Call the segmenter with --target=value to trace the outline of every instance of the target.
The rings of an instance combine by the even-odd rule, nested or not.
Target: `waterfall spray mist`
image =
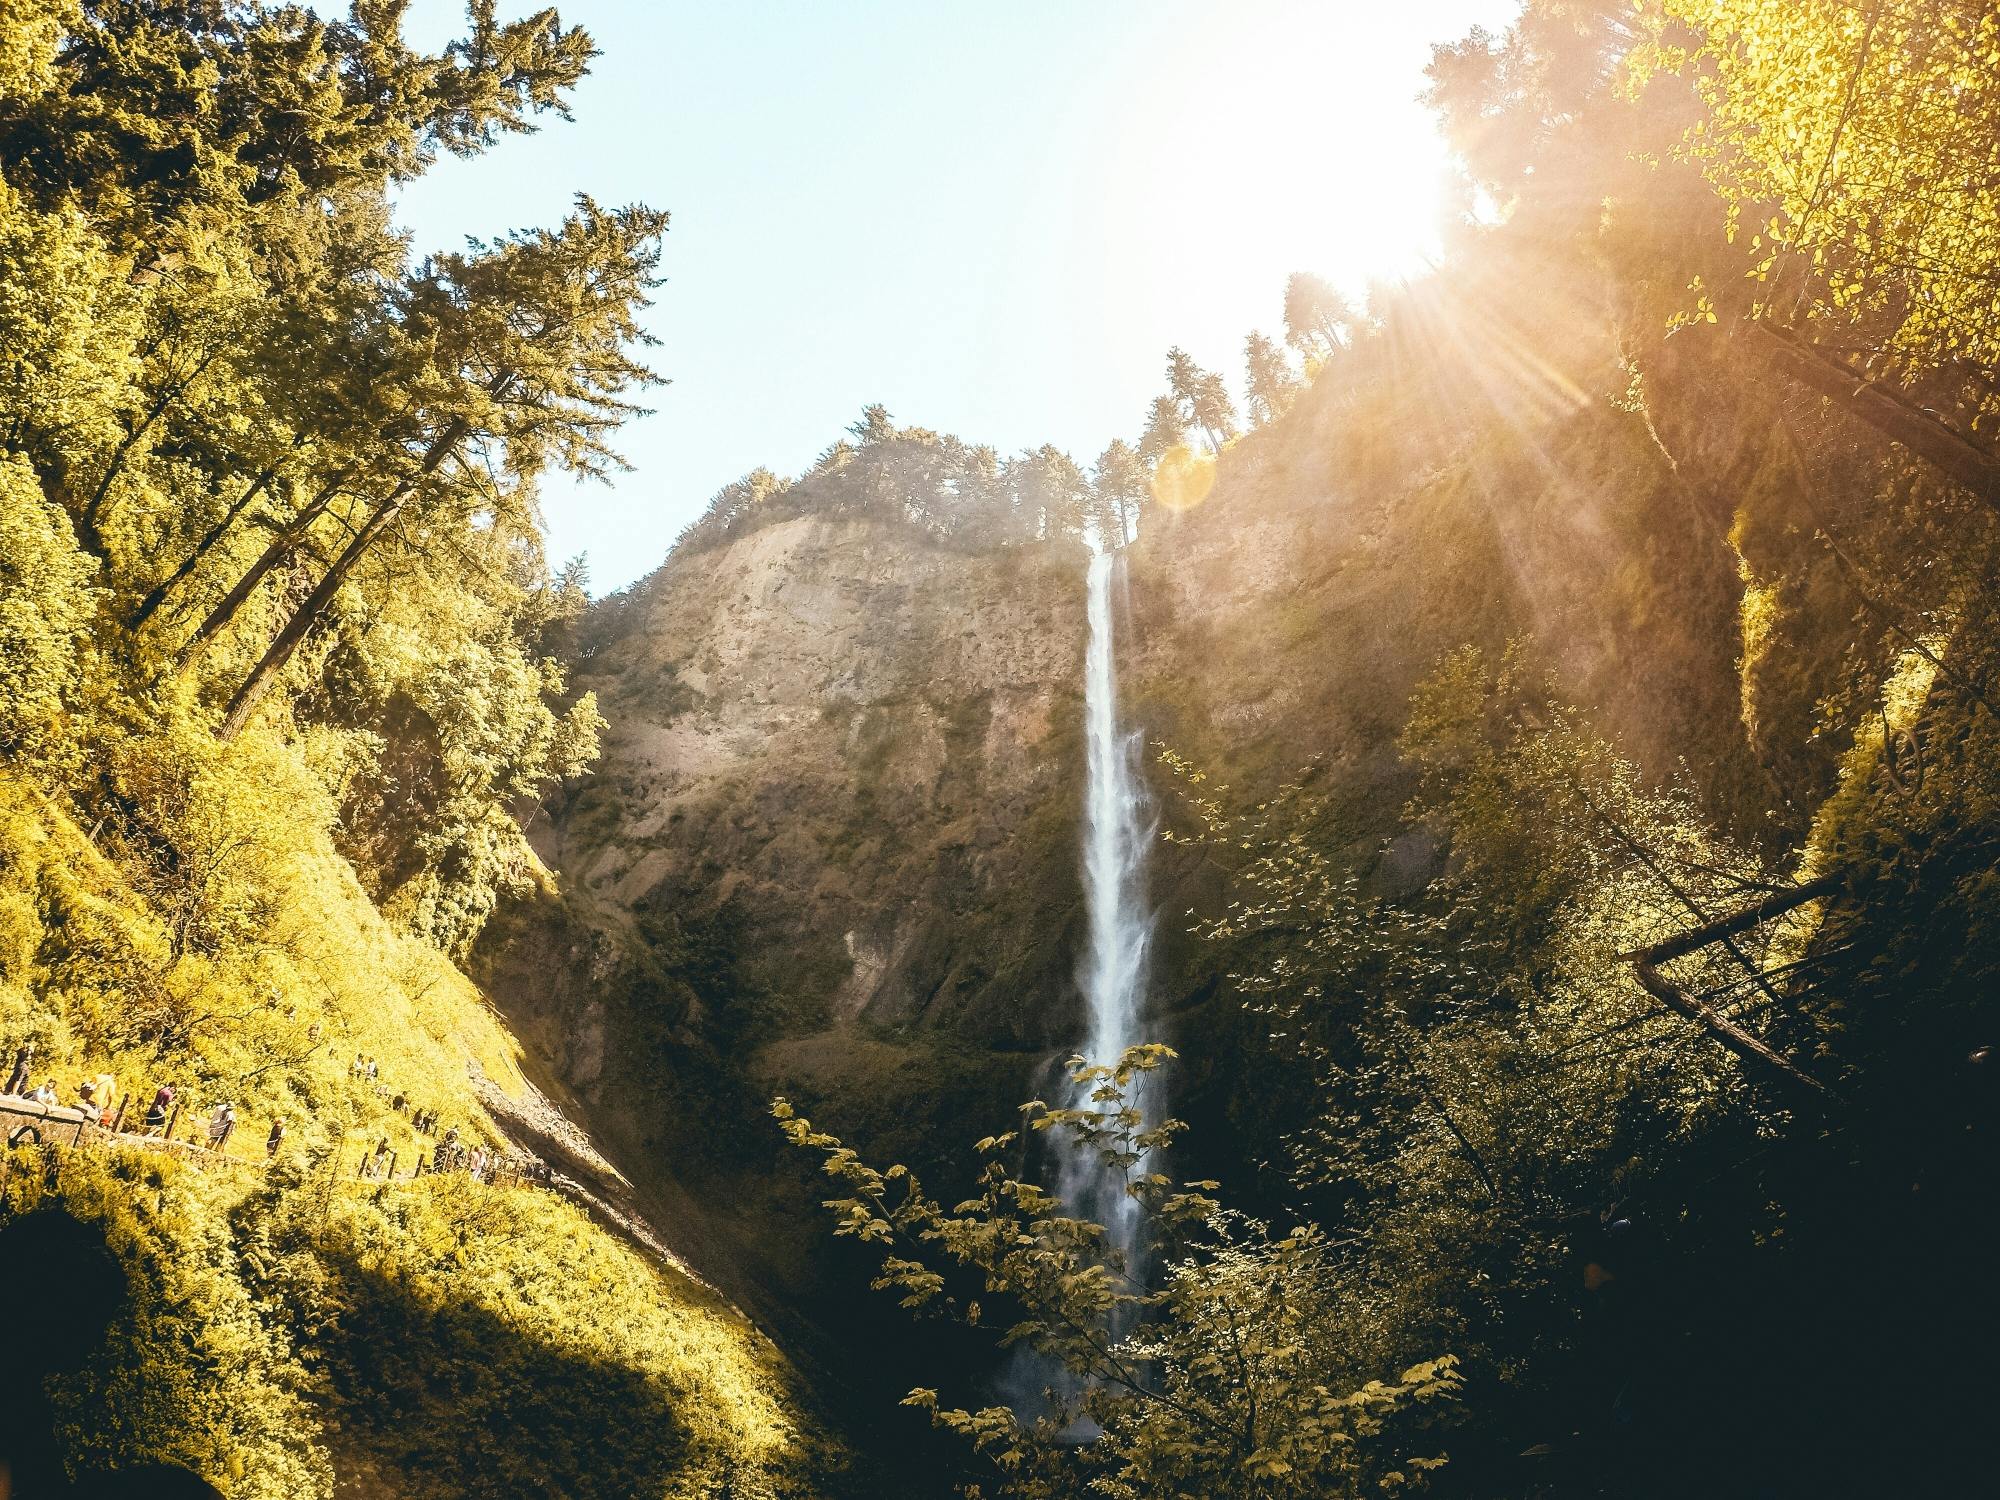
[[[1114,1064],[1126,1049],[1140,1042],[1153,918],[1146,897],[1146,859],[1156,828],[1152,806],[1139,771],[1140,734],[1121,727],[1118,711],[1113,586],[1120,576],[1120,554],[1107,550],[1093,554],[1088,573],[1088,641],[1085,670],[1087,764],[1082,856],[1088,935],[1077,976],[1088,1014],[1088,1029],[1080,1051],[1091,1063]],[[1093,1154],[1072,1150],[1062,1156],[1061,1189],[1068,1205],[1106,1225],[1115,1244],[1131,1256],[1140,1230],[1138,1205]],[[1155,1075],[1143,1075],[1137,1104],[1152,1118],[1157,1104]],[[1081,1089],[1071,1107],[1090,1108],[1088,1089]]]

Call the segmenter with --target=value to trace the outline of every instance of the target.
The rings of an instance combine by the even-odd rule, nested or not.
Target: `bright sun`
[[[1431,42],[1455,39],[1480,18],[1504,23],[1507,5],[1458,0],[1385,6],[1257,0],[1230,8],[1228,20],[1197,35],[1178,34],[1137,56],[1111,80],[1117,115],[1114,177],[1104,185],[1151,241],[1144,261],[1157,268],[1150,295],[1185,298],[1194,285],[1252,284],[1276,290],[1291,270],[1315,270],[1357,294],[1372,280],[1411,278],[1437,256],[1448,161],[1432,116],[1420,101]]]

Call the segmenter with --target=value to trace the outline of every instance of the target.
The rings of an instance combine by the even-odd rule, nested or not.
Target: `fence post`
[[[174,1101],[164,1132],[163,1140],[168,1143],[172,1142],[182,1104],[181,1098],[177,1095]]]
[[[388,1167],[385,1177],[385,1181],[394,1183],[396,1174],[396,1168],[399,1156],[399,1151],[392,1151],[389,1160]]]
[[[110,1128],[111,1132],[115,1135],[121,1132],[123,1121],[129,1101],[129,1094],[120,1098],[117,1110]]]

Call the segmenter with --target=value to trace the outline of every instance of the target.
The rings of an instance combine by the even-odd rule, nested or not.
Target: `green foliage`
[[[14,1150],[10,1215],[56,1211],[101,1226],[131,1288],[104,1344],[54,1391],[72,1461],[97,1468],[172,1461],[209,1477],[236,1500],[307,1500],[332,1494],[336,1475],[363,1461],[395,1475],[401,1493],[442,1497],[515,1488],[569,1495],[700,1497],[728,1478],[768,1496],[800,1495],[812,1440],[778,1398],[786,1378],[774,1349],[706,1290],[662,1272],[596,1229],[582,1211],[545,1190],[488,1188],[454,1173],[375,1193],[329,1179],[330,1161],[287,1161],[267,1182],[149,1153],[88,1151],[60,1156]]]
[[[814,1454],[781,1396],[786,1379],[776,1351],[712,1293],[660,1270],[595,1228],[584,1211],[550,1193],[524,1189],[496,1192],[452,1174],[379,1198],[344,1198],[306,1257],[287,1257],[271,1280],[289,1325],[318,1329],[319,1378],[365,1446],[387,1463],[413,1498],[517,1490],[581,1496],[701,1497],[729,1479],[772,1496],[803,1494],[802,1471]]]
[[[906,1400],[967,1441],[994,1471],[994,1494],[1045,1500],[1089,1491],[1128,1498],[1172,1494],[1304,1497],[1398,1492],[1444,1464],[1442,1457],[1391,1457],[1424,1424],[1426,1409],[1454,1398],[1461,1382],[1449,1355],[1414,1365],[1393,1381],[1364,1381],[1327,1352],[1326,1332],[1341,1316],[1326,1238],[1310,1226],[1285,1233],[1222,1208],[1209,1181],[1178,1183],[1155,1164],[1182,1127],[1175,1121],[1148,1122],[1133,1102],[1139,1081],[1174,1054],[1151,1044],[1103,1066],[1072,1059],[1070,1080],[1088,1095],[1083,1107],[1022,1106],[1027,1126],[1098,1166],[1143,1212],[1153,1238],[1147,1264],[1134,1263],[1103,1225],[1070,1215],[1060,1199],[1003,1164],[1017,1138],[1010,1132],[977,1143],[986,1161],[975,1195],[947,1211],[904,1165],[875,1170],[836,1137],[817,1131],[782,1098],[771,1107],[793,1144],[820,1154],[822,1169],[848,1195],[827,1201],[839,1234],[878,1248],[877,1288],[898,1293],[903,1307],[981,1326],[998,1308],[1000,1345],[1033,1351],[1051,1382],[1045,1413],[1030,1419],[999,1405],[973,1411],[942,1406],[935,1389],[914,1390]],[[1072,1435],[1079,1420],[1095,1426],[1097,1440],[1078,1444]]]
[[[401,3],[361,3],[342,21],[289,5],[20,0],[0,7],[0,784],[0,1029],[66,1102],[108,1074],[131,1119],[161,1083],[178,1091],[178,1129],[225,1102],[240,1120],[227,1152],[195,1159],[127,1143],[14,1159],[9,1211],[65,1212],[102,1225],[133,1290],[107,1341],[58,1392],[71,1459],[100,1466],[172,1459],[237,1497],[303,1500],[378,1480],[400,1493],[799,1493],[812,1446],[779,1358],[708,1291],[640,1256],[555,1195],[435,1176],[359,1193],[356,1144],[386,1141],[405,1172],[432,1148],[410,1115],[432,1110],[470,1146],[501,1147],[490,1099],[525,1090],[518,1047],[449,956],[464,953],[501,895],[546,883],[519,823],[551,786],[589,768],[604,720],[559,666],[585,598],[579,569],[550,570],[539,539],[538,482],[554,467],[599,477],[618,464],[611,440],[650,374],[637,358],[665,215],[581,200],[561,225],[418,260],[392,223],[392,194],[443,152],[468,155],[565,107],[593,46],[549,9],[503,24],[490,0],[472,0],[465,36],[432,54],[405,44]]]
[[[1682,70],[1694,79],[1706,111],[1683,145],[1729,204],[1731,238],[1745,238],[1752,278],[1763,284],[1756,307],[1809,321],[1830,340],[1858,334],[1921,371],[1964,360],[1990,368],[2000,357],[1993,333],[2000,309],[1988,270],[2000,254],[2000,216],[1986,182],[2000,125],[2000,17],[1975,0],[1878,0],[1855,6],[1836,0],[1673,0],[1657,14],[1655,36],[1636,60],[1641,78],[1651,69]]]
[[[597,716],[589,703],[567,704],[547,647],[552,593],[535,534],[535,477],[552,463],[590,474],[615,461],[607,440],[647,373],[631,356],[664,216],[582,202],[563,226],[411,265],[389,222],[388,192],[443,150],[467,152],[561,104],[591,48],[550,11],[504,26],[480,3],[465,41],[429,56],[402,44],[400,7],[365,7],[343,25],[288,7],[162,12],[147,5],[32,6],[6,23],[23,84],[0,104],[0,341],[9,363],[0,421],[10,526],[0,584],[12,670],[0,735],[19,752],[62,702],[74,728],[114,701],[176,716],[187,694],[230,703],[218,732],[233,735],[281,677],[293,716],[369,733],[390,701],[413,697],[448,734],[442,778],[452,791],[392,837],[427,848],[405,910],[421,929],[459,948],[529,857],[499,805],[576,772],[592,753]],[[415,649],[401,627],[457,637],[450,650]],[[381,759],[358,741],[341,756],[352,765]],[[73,659],[66,683],[50,658],[64,648]],[[94,661],[87,701],[76,671]]]
[[[897,428],[886,409],[874,404],[848,430],[854,441],[843,439],[825,451],[810,471],[789,483],[762,468],[723,488],[676,542],[677,548],[698,550],[794,516],[868,517],[913,526],[941,541],[975,550],[1040,541],[1075,541],[1109,513],[1131,515],[1137,506],[1133,476],[1117,466],[1100,494],[1068,455],[1048,445],[1003,461],[994,450],[920,428]]]
[[[647,1264],[557,1197],[443,1176],[395,1187],[377,1203],[348,1180],[359,1146],[386,1136],[407,1165],[430,1146],[387,1101],[390,1087],[489,1143],[498,1139],[466,1074],[516,1080],[515,1048],[476,992],[430,946],[386,927],[325,841],[332,800],[266,740],[221,747],[195,725],[170,762],[135,755],[119,772],[134,810],[130,827],[99,831],[122,855],[108,860],[43,802],[16,797],[0,811],[0,1023],[10,1038],[33,1039],[65,1099],[77,1077],[108,1071],[140,1102],[156,1081],[173,1081],[191,1118],[221,1099],[235,1100],[242,1120],[227,1171],[136,1150],[62,1155],[53,1165],[65,1211],[113,1226],[113,1247],[139,1270],[130,1316],[73,1387],[75,1453],[127,1464],[149,1456],[188,1463],[235,1495],[324,1495],[329,1472],[367,1462],[435,1483],[439,1495],[511,1482],[579,1494],[698,1494],[720,1472],[794,1474],[818,1461],[777,1357],[706,1291]],[[288,1123],[287,1148],[266,1178],[259,1157],[268,1121]],[[489,1432],[516,1421],[536,1430],[535,1442],[492,1443]],[[382,1093],[351,1073],[356,1051],[378,1060]],[[184,784],[153,778],[166,765],[203,767]],[[594,1434],[586,1448],[561,1435],[583,1426]]]
[[[0,457],[0,754],[18,760],[51,754],[63,726],[66,702],[77,684],[95,599],[93,563],[75,548],[68,522],[60,508],[46,501],[28,464],[19,457]]]
[[[131,1284],[127,1305],[81,1370],[57,1378],[55,1393],[60,1428],[73,1462],[99,1469],[150,1461],[177,1463],[213,1481],[235,1500],[321,1500],[332,1493],[333,1469],[318,1442],[320,1426],[295,1330],[273,1315],[231,1215],[239,1191],[227,1179],[165,1156],[82,1152],[50,1157],[44,1174],[29,1152],[15,1150],[10,1212],[61,1212],[100,1226]]]
[[[1510,1363],[1530,1328],[1563,1325],[1578,1228],[1608,1202],[1642,1200],[1678,1157],[1729,1149],[1768,1119],[1728,1052],[1687,1021],[1662,1010],[1635,982],[1623,955],[1771,889],[1771,872],[1707,828],[1685,794],[1655,791],[1546,689],[1518,651],[1495,663],[1470,647],[1446,657],[1414,696],[1402,748],[1420,776],[1410,813],[1452,852],[1446,875],[1413,899],[1370,895],[1347,857],[1327,840],[1327,798],[1296,782],[1249,811],[1231,812],[1198,769],[1170,754],[1194,831],[1180,836],[1228,863],[1241,898],[1198,930],[1231,954],[1235,987],[1268,1024],[1281,1070],[1303,1069],[1310,1092],[1292,1115],[1294,1178],[1326,1198],[1344,1241],[1345,1337],[1399,1360],[1446,1341],[1463,1351],[1476,1379],[1520,1380]],[[1715,952],[1680,975],[1693,988],[1742,983],[1735,956]],[[1755,958],[1784,953],[1797,931],[1759,936]]]

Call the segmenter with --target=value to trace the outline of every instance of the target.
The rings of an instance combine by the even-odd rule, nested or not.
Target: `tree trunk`
[[[1749,324],[1774,366],[1835,403],[1844,411],[1928,461],[1989,505],[2000,510],[2000,456],[1964,436],[1933,414],[1915,406],[1899,391],[1874,383],[1790,331],[1766,322],[1754,321]]]
[[[149,592],[126,621],[126,629],[136,632],[162,607],[169,595],[191,575],[217,543],[226,535],[258,495],[262,493],[276,474],[276,465],[264,470],[220,519],[203,534],[192,551],[174,571]]]
[[[396,496],[373,512],[316,586],[287,621],[229,703],[215,737],[225,741],[232,740],[248,720],[260,700],[362,556],[401,511],[403,489]]]
[[[1659,966],[1716,942],[1727,942],[1738,933],[1831,893],[1843,883],[1838,875],[1825,875],[1790,890],[1775,892],[1732,915],[1704,923],[1674,937],[1625,955],[1641,987],[1666,1007],[1701,1026],[1714,1039],[1743,1060],[1767,1071],[1794,1099],[1822,1112],[1835,1097],[1831,1091],[1762,1041],[1659,973]]]
[[[370,515],[321,580],[284,625],[231,700],[215,736],[222,741],[232,740],[241,730],[280,671],[311,629],[360,559],[399,515],[409,494],[422,479],[435,470],[471,429],[468,420],[455,417],[428,449],[418,468],[398,483]],[[496,379],[493,390],[504,387],[504,380]]]
[[[185,378],[164,388],[144,416],[117,445],[96,488],[77,519],[78,537],[87,550],[100,557],[105,555],[99,522],[112,485],[136,445],[173,403],[188,391],[222,352],[219,346],[201,360]]]
[[[1670,1009],[1698,1024],[1722,1045],[1747,1062],[1761,1066],[1796,1099],[1810,1104],[1815,1110],[1822,1110],[1833,1097],[1827,1087],[1803,1072],[1790,1061],[1697,998],[1684,991],[1660,974],[1655,965],[1643,959],[1634,960],[1634,976],[1646,991]]]
[[[1729,916],[1709,921],[1675,936],[1623,956],[1656,964],[1664,963],[1741,932],[1834,892],[1844,883],[1840,874],[1826,874],[1791,888],[1773,891],[1764,898]]]
[[[208,644],[225,629],[265,577],[290,554],[311,524],[328,509],[336,492],[345,479],[344,474],[331,479],[265,550],[203,621],[179,655],[178,670],[184,673],[195,663]]]

